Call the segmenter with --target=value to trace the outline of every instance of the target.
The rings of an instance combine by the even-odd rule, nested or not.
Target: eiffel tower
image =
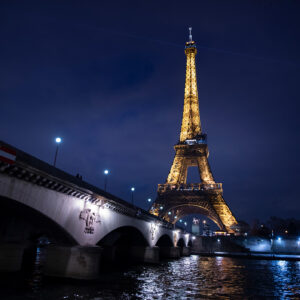
[[[208,161],[209,153],[207,143],[207,136],[202,132],[200,119],[196,71],[195,59],[197,51],[196,45],[192,38],[191,29],[190,27],[189,40],[186,44],[185,48],[186,60],[186,74],[183,115],[179,142],[175,146],[175,157],[169,174],[166,183],[158,185],[157,198],[150,212],[167,220],[172,223],[176,223],[180,219],[185,216],[191,214],[201,214],[206,216],[216,223],[221,231],[232,233],[237,225],[236,220],[223,198],[223,194],[222,183],[216,183],[213,177]],[[188,167],[197,167],[199,172],[201,183],[186,184]]]

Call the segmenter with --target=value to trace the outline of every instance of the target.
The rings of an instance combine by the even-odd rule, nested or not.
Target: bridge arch
[[[16,178],[0,174],[1,179],[0,184],[1,197],[16,201],[37,211],[51,220],[62,228],[75,240],[77,245],[83,245],[87,243],[87,236],[84,231],[85,226],[84,221],[80,220],[80,214],[84,207],[86,202],[82,199],[78,198],[35,184]]]
[[[178,220],[186,216],[193,214],[200,214],[205,216],[211,220],[218,226],[220,230],[224,230],[224,226],[219,218],[217,214],[206,208],[198,205],[195,205],[191,204],[187,205],[183,204],[184,205],[180,205],[169,208],[169,211],[172,210],[175,212],[178,210],[178,214],[176,214],[177,218],[176,219],[173,223],[174,223]],[[168,215],[166,213],[165,218],[168,218]]]
[[[182,247],[181,248],[186,246],[185,242],[182,236],[178,241],[177,244],[178,247]]]
[[[128,244],[126,245],[137,246],[149,246],[148,240],[147,239],[140,230],[135,227],[131,226],[123,226],[117,228],[110,232],[100,240],[97,244],[98,245],[108,246],[121,245]]]
[[[111,268],[112,264],[117,264],[118,266],[131,264],[132,262],[136,261],[136,252],[140,253],[144,249],[149,246],[148,241],[140,230],[133,226],[122,226],[113,230],[104,236],[104,237],[96,244],[102,248],[102,258],[103,268]]]
[[[0,208],[2,212],[2,215],[0,219],[0,241],[24,243],[36,243],[40,239],[51,243],[70,246],[73,246],[78,244],[74,237],[59,224],[36,208],[20,202],[16,200],[1,196],[0,197]]]
[[[171,238],[168,234],[164,234],[160,236],[157,241],[155,245],[155,246],[162,247],[171,247],[173,246],[173,242]]]

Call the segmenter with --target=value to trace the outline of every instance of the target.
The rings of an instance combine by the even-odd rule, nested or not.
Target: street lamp
[[[105,177],[104,180],[104,191],[106,191],[107,187],[107,179],[109,172],[109,170],[105,169],[104,172]]]
[[[58,136],[55,140],[55,141],[57,145],[54,159],[54,164],[53,164],[55,168],[56,164],[57,157],[59,145],[62,141],[63,140],[59,137]]]
[[[131,199],[132,205],[134,205],[133,194],[135,190],[135,188],[133,187],[131,187]]]
[[[148,198],[147,201],[150,205],[149,209],[148,209],[149,211],[152,207],[152,202],[151,204],[152,200],[151,198]]]

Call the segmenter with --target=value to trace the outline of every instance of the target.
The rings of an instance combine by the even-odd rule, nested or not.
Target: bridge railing
[[[210,184],[204,183],[192,183],[190,184],[159,184],[158,187],[158,192],[177,191],[205,191],[216,190],[221,191],[222,189],[222,183],[214,183]]]

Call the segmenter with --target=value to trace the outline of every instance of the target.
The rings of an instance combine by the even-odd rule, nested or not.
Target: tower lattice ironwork
[[[159,216],[175,224],[181,218],[189,214],[201,213],[215,222],[222,231],[233,232],[233,228],[238,224],[236,220],[223,198],[222,183],[216,183],[212,174],[208,161],[209,154],[206,136],[202,131],[200,119],[198,95],[195,58],[197,53],[196,43],[192,40],[191,27],[189,39],[185,46],[186,62],[186,78],[185,85],[183,115],[179,142],[175,146],[175,157],[165,184],[158,184],[157,198],[150,211],[154,214]],[[187,184],[187,175],[188,167],[198,167],[201,183]]]

